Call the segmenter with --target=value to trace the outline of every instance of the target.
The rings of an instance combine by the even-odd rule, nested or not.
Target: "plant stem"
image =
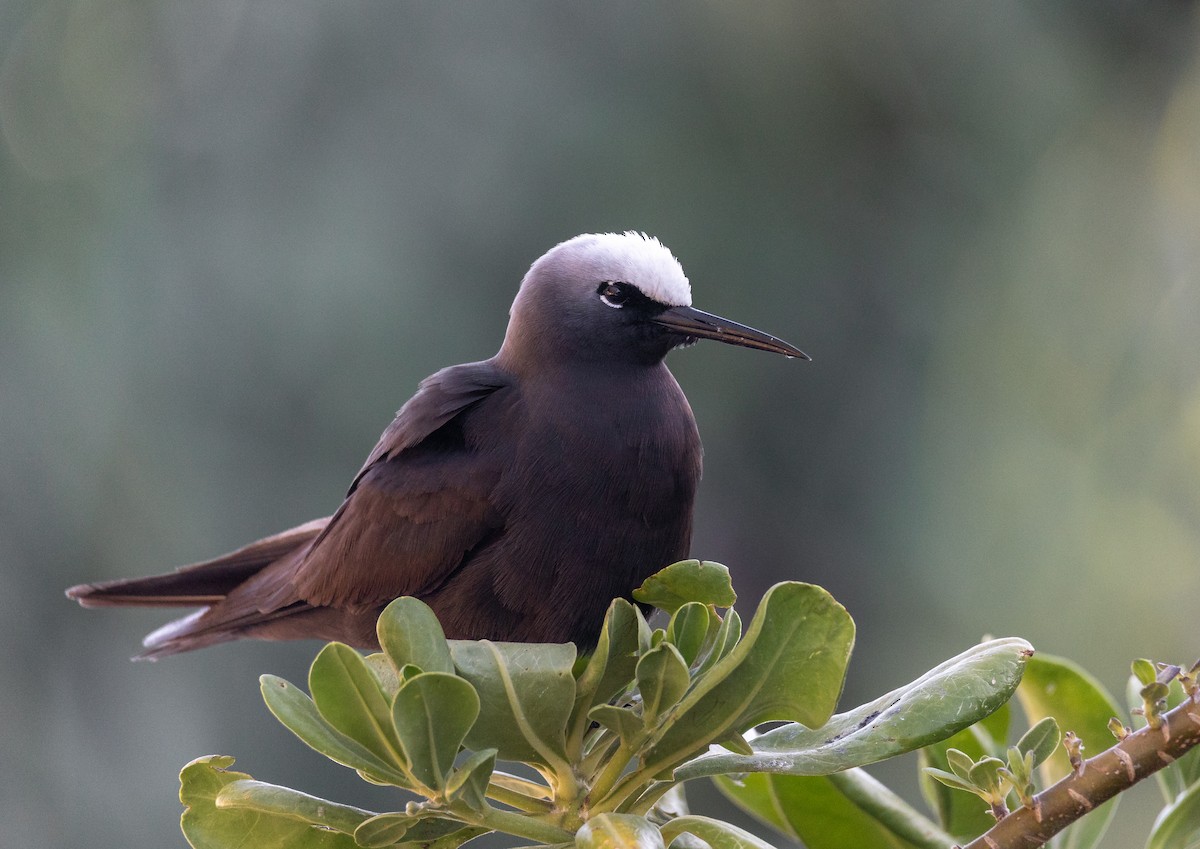
[[[537,818],[525,814],[490,808],[482,814],[465,807],[459,808],[455,806],[455,814],[465,822],[516,836],[535,840],[545,844],[574,843],[574,837],[571,833]]]
[[[593,775],[606,756],[611,757],[621,741],[614,734],[612,737],[598,741],[584,756],[581,769],[584,775]]]
[[[869,813],[886,829],[903,840],[921,849],[942,849],[953,844],[953,838],[921,814],[883,784],[861,769],[856,768],[828,775],[827,779],[836,787],[857,807]]]
[[[485,795],[501,803],[525,812],[538,814],[550,812],[553,807],[551,802],[542,798],[536,798],[508,787],[493,783],[489,785]]]
[[[592,806],[593,812],[602,811],[617,811],[630,796],[638,791],[656,773],[648,771],[642,767],[623,776],[607,794],[594,794],[593,798],[597,801]],[[598,808],[597,803],[603,806]]]
[[[650,784],[628,807],[628,813],[645,816],[664,795],[678,785],[671,781],[658,781]]]
[[[1023,806],[1011,812],[988,831],[968,844],[964,849],[1029,849],[1043,845],[1054,835],[1104,802],[1169,764],[1200,743],[1200,700],[1193,695],[1164,715],[1158,728],[1145,727],[1131,734],[1109,749],[1083,762],[1080,768],[1033,798],[1033,806]]]
[[[605,798],[617,783],[637,748],[637,746],[623,742],[609,760],[593,784],[589,794],[592,804],[592,810],[596,811],[595,803]]]

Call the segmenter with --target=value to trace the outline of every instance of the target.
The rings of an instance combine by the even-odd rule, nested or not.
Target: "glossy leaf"
[[[1023,640],[1011,638],[985,642],[943,663],[910,684],[848,712],[836,715],[827,724],[814,730],[793,722],[761,735],[751,741],[756,755],[746,757],[722,753],[708,753],[680,766],[674,774],[680,780],[724,773],[773,772],[815,776],[872,763],[940,741],[994,712],[1006,702],[1018,684],[1032,648]]]
[[[639,621],[642,617],[640,612],[625,599],[615,599],[610,606],[597,644],[577,682],[576,710],[585,713],[595,705],[605,703],[624,690],[633,681],[637,662]]]
[[[480,710],[480,700],[470,683],[456,675],[438,672],[426,672],[411,678],[401,685],[393,704],[392,717],[397,734],[413,775],[427,787],[436,790],[443,788],[464,739],[475,722]]]
[[[355,807],[332,802],[288,788],[249,779],[231,781],[222,788],[216,796],[215,802],[218,809],[236,808],[256,811],[264,814],[282,816],[352,835],[359,824],[370,817],[373,813]]]
[[[455,828],[442,827],[443,820],[424,820],[408,832],[405,843],[400,845],[396,849],[454,849],[481,835],[489,833],[490,829],[472,826],[465,827],[455,822]]]
[[[774,719],[792,720],[817,728],[829,718],[839,696],[854,635],[853,623],[843,607],[821,588],[796,582],[777,584],[766,593],[745,637],[725,658],[715,664],[680,702],[671,724],[644,758],[650,769],[675,767],[698,748],[733,731],[743,731],[758,723]]]
[[[1057,749],[1061,741],[1061,732],[1056,719],[1048,716],[1043,718],[1032,726],[1019,740],[1016,747],[1023,756],[1027,752],[1033,754],[1033,766],[1036,768],[1046,761]]]
[[[392,722],[392,713],[388,698],[380,686],[379,680],[358,652],[345,644],[334,642],[326,645],[317,656],[309,671],[309,688],[312,699],[323,718],[334,728],[358,742],[385,761],[399,765],[404,763],[399,744]]]
[[[1004,751],[1012,711],[1007,703],[979,722],[959,731],[943,741],[919,749],[919,761],[922,767],[956,771],[962,764],[951,765],[949,752],[953,749],[962,751],[969,762],[990,755],[995,756]],[[936,781],[923,768],[918,777],[922,793],[936,813],[943,828],[963,844],[996,823],[986,806],[980,803],[978,797],[961,792]],[[969,774],[969,765],[962,775]]]
[[[670,844],[682,834],[691,834],[708,844],[711,849],[775,849],[771,845],[751,833],[726,822],[702,816],[690,815],[671,820],[661,827],[662,838]]]
[[[605,813],[590,818],[577,832],[575,844],[578,849],[664,849],[663,839],[657,828],[644,817],[625,814]]]
[[[445,787],[445,794],[450,801],[462,800],[475,811],[484,811],[489,806],[485,795],[494,770],[497,753],[495,749],[487,749],[472,754],[461,763],[447,781]]]
[[[748,756],[753,755],[754,751],[752,747],[746,739],[744,735],[738,732],[731,732],[725,736],[714,741],[714,744],[722,747],[736,754]]]
[[[664,642],[644,654],[639,660],[636,669],[638,687],[642,697],[643,711],[647,723],[653,723],[662,712],[676,704],[688,687],[690,680],[687,664],[676,647],[668,642]]]
[[[616,734],[625,742],[631,741],[644,730],[645,725],[642,719],[636,712],[629,708],[612,705],[597,705],[588,714],[589,718],[599,723]]]
[[[451,650],[459,674],[471,683],[480,698],[480,716],[466,739],[466,745],[473,750],[496,748],[499,758],[551,765],[564,759],[566,728],[574,703],[575,683],[572,672],[576,649],[573,644],[493,643],[489,641],[451,641]]]
[[[1074,732],[1083,742],[1085,759],[1110,747],[1116,742],[1108,728],[1108,720],[1120,710],[1098,681],[1071,661],[1040,654],[1030,660],[1021,686],[1017,689],[1017,698],[1030,724],[1035,724],[1048,716],[1053,716],[1062,730]],[[1058,839],[1060,849],[1090,849],[1098,844],[1115,812],[1119,797],[1115,797],[1070,826]],[[1071,769],[1064,750],[1060,747],[1042,766],[1045,787],[1065,776]]]
[[[942,849],[953,844],[952,839],[887,788],[862,770],[853,769],[830,776],[804,776],[751,774],[738,781],[722,775],[713,779],[719,789],[744,809],[772,825],[782,833],[802,841],[808,849]]]
[[[1154,824],[1150,836],[1145,849],[1191,849],[1200,843],[1200,783],[1194,783],[1161,811]]]
[[[1143,686],[1153,683],[1157,680],[1157,670],[1153,662],[1144,658],[1134,659],[1131,665],[1132,674],[1138,679]]]
[[[193,849],[229,849],[233,847],[252,846],[256,849],[355,849],[356,845],[352,837],[339,831],[315,827],[305,820],[292,815],[266,812],[249,807],[217,807],[216,800],[225,787],[236,782],[251,781],[249,774],[229,770],[235,759],[225,756],[209,756],[194,760],[185,766],[180,774],[180,799],[185,807],[181,820],[182,831]],[[354,810],[344,806],[337,806],[342,816]]]
[[[955,772],[949,772],[933,767],[923,767],[923,773],[934,780],[949,788],[975,794],[980,788],[970,780],[969,776],[963,776]]]
[[[632,594],[636,601],[673,613],[689,601],[724,608],[731,607],[737,600],[731,584],[728,569],[723,565],[709,561],[685,560],[671,565],[651,576]]]
[[[321,715],[310,698],[296,687],[283,679],[270,675],[263,675],[260,679],[262,693],[267,706],[279,721],[310,747],[336,762],[369,775],[377,782],[408,786],[405,776],[361,744],[331,726]]]
[[[400,678],[396,668],[386,654],[377,651],[363,658],[365,664],[375,677],[379,686],[389,701],[393,698],[400,684]]]
[[[443,630],[436,616],[428,606],[416,598],[402,597],[394,600],[386,607],[377,622],[377,634],[381,646],[398,671],[410,663],[425,672],[454,672],[454,666]]]
[[[730,608],[725,613],[717,629],[713,640],[697,670],[697,677],[704,674],[719,661],[728,655],[736,646],[741,638],[742,625],[740,617],[734,609]]]
[[[974,786],[991,793],[998,793],[1000,786],[999,770],[1005,767],[1005,763],[1001,759],[993,757],[985,757],[974,764],[966,779]]]
[[[673,613],[667,631],[667,638],[678,650],[686,665],[690,667],[698,658],[709,634],[711,620],[713,615],[707,606],[698,602],[688,602]]]
[[[439,849],[446,847],[455,847],[478,835],[486,833],[487,829],[465,826],[458,821],[430,816],[418,817],[396,812],[382,814],[364,822],[355,832],[354,837],[359,846],[370,848],[398,845],[398,849]]]
[[[395,812],[390,812],[377,815],[361,823],[353,835],[358,846],[371,849],[393,845],[404,839],[409,829],[419,821],[417,817]]]
[[[946,750],[946,759],[952,773],[962,779],[968,780],[971,769],[974,767],[977,759],[972,757],[961,750],[951,747]]]

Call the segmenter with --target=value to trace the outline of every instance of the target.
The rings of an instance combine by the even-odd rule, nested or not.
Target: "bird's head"
[[[510,312],[510,322],[500,356],[515,362],[532,356],[541,361],[619,363],[650,365],[660,362],[671,349],[705,338],[806,359],[804,352],[768,334],[691,307],[691,287],[677,258],[656,239],[634,231],[621,234],[584,234],[559,244],[536,261],[525,276]]]

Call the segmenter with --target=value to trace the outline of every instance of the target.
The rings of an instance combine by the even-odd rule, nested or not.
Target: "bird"
[[[805,352],[771,335],[692,307],[691,286],[676,256],[655,237],[631,231],[581,235],[562,242],[535,261],[520,283],[499,352],[487,360],[447,367],[426,378],[389,424],[355,476],[337,512],[248,544],[228,554],[153,577],[77,585],[66,592],[83,606],[199,607],[148,635],[138,659],[151,659],[243,638],[278,640],[314,638],[377,651],[376,620],[386,605],[401,595],[418,597],[436,613],[447,638],[516,642],[575,643],[581,650],[594,646],[613,598],[628,597],[651,573],[688,557],[703,452],[693,411],[664,359],[671,350],[707,339],[807,360]]]

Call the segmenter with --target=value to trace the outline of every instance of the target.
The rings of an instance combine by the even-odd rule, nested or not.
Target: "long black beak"
[[[667,309],[652,320],[656,323],[688,337],[711,339],[731,344],[785,355],[791,358],[811,359],[807,354],[787,342],[747,326],[688,306],[676,306]]]

